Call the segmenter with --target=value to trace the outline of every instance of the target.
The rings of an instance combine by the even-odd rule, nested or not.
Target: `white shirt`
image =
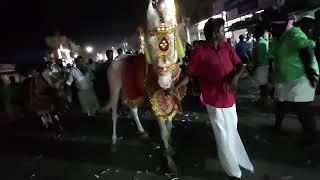
[[[252,52],[253,48],[253,44],[254,44],[252,39],[251,39],[247,41],[246,42],[248,47],[248,51]]]
[[[93,85],[92,82],[92,76],[90,71],[87,72],[85,76],[78,68],[74,67],[71,70],[69,77],[66,83],[67,85],[71,86],[74,80],[76,84],[76,87],[80,90],[86,90],[91,89]]]

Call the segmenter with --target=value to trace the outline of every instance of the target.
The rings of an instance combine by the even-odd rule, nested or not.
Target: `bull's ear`
[[[176,11],[175,0],[163,0],[161,5],[160,6],[161,9],[163,13],[163,17],[165,22],[164,23],[169,26],[173,26],[177,25],[176,15]]]

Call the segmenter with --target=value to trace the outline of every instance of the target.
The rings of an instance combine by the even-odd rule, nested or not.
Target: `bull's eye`
[[[159,44],[159,49],[162,51],[168,51],[169,49],[169,44],[168,40],[164,37],[163,37]]]

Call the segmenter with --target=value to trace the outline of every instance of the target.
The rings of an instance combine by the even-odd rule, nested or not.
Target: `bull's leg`
[[[162,140],[163,140],[165,150],[168,150],[170,148],[169,141],[169,134],[168,129],[166,125],[166,122],[163,120],[158,119],[159,126]]]
[[[42,124],[47,128],[48,128],[48,124],[46,122],[45,117],[41,115]]]
[[[48,121],[45,113],[40,112],[36,113],[39,115],[42,121],[42,124],[47,128],[49,128]]]
[[[54,120],[55,118],[58,128],[58,130],[62,132],[63,130],[64,132],[64,130],[63,126],[62,126],[58,115],[54,115]]]
[[[113,111],[112,109],[112,114],[113,128],[112,143],[114,146],[117,142],[117,131],[116,133],[117,129],[117,115],[118,117],[117,112],[117,107],[112,107]]]
[[[120,89],[115,89],[111,94],[111,100],[112,114],[113,128],[112,143],[114,146],[117,142],[117,123],[118,113],[117,115],[118,102],[120,93]]]
[[[60,122],[59,116],[57,115],[58,114],[54,115],[55,120],[58,122]]]
[[[178,174],[178,170],[176,164],[173,159],[172,157],[173,153],[170,143],[170,139],[172,128],[172,121],[168,121],[158,120],[161,132],[161,136],[164,143],[165,150],[165,154],[164,154],[167,160],[168,166],[173,173]]]
[[[166,154],[165,157],[166,157],[169,169],[175,174],[178,175],[178,169],[176,164],[172,157],[172,155],[168,154]]]
[[[171,144],[172,146],[172,138],[171,133],[172,135],[172,130],[173,124],[172,126],[172,121],[166,121],[166,126],[168,131],[168,135],[169,149],[172,149]]]
[[[144,129],[140,121],[138,114],[138,108],[136,107],[132,108],[130,110],[133,117],[137,126],[139,133],[144,133]]]
[[[46,115],[49,123],[52,124],[53,124],[52,116],[51,116],[50,112],[46,112]]]
[[[118,92],[114,92],[113,96],[111,96],[111,103],[112,113],[113,129],[112,141],[111,152],[116,152],[117,150],[117,139],[118,141],[117,134],[117,120],[118,116],[117,111],[119,95],[119,91],[121,90],[116,91]]]

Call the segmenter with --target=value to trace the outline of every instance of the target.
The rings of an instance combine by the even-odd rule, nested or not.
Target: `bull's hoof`
[[[117,148],[120,143],[121,145],[121,141],[123,140],[123,137],[112,136],[111,153],[112,152],[113,153],[117,152]]]
[[[174,153],[176,153],[174,148],[170,147],[171,148],[165,149],[164,154],[166,156],[172,156],[176,154]]]
[[[146,140],[150,139],[150,137],[148,133],[146,132],[139,132],[138,135],[139,135],[141,139]]]
[[[116,153],[118,151],[117,144],[112,144],[111,147],[110,151],[112,152],[110,153]]]
[[[62,132],[63,134],[64,130],[63,126],[59,124],[58,126],[58,130],[61,134]]]
[[[103,113],[107,113],[112,112],[112,108],[110,107],[105,106],[101,107],[98,111],[98,112]]]
[[[172,158],[173,157],[168,156],[170,157],[167,157],[168,165],[168,167],[172,173],[176,176],[178,176],[178,168],[176,164]]]

